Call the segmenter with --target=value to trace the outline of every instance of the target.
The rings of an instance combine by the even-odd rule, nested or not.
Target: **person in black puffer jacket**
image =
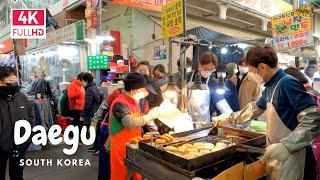
[[[33,128],[34,124],[34,115],[32,105],[33,104],[29,103],[25,95],[20,92],[20,88],[18,84],[18,80],[15,69],[11,67],[6,66],[2,66],[0,69],[0,179],[5,180],[7,162],[9,159],[9,174],[11,179],[18,180],[22,180],[24,167],[19,165],[21,159],[24,159],[27,149],[31,142],[31,137],[24,143],[20,145],[15,145],[14,140],[14,126],[17,121],[22,120],[27,120]],[[22,134],[24,134],[24,129],[22,129]]]
[[[83,121],[83,126],[85,126],[89,128],[92,119],[99,108],[100,104],[101,104],[102,98],[99,89],[96,84],[96,83],[93,82],[93,76],[89,73],[84,73],[83,78],[84,85],[85,89],[85,105],[83,110],[80,116],[80,121]],[[97,155],[99,153],[98,150],[98,140],[99,136],[98,132],[97,132],[95,141],[93,147],[88,149],[88,151],[93,152]],[[96,129],[100,129],[100,123],[96,123]]]
[[[101,95],[99,89],[95,83],[93,81],[94,78],[93,77],[90,73],[85,73],[82,78],[83,78],[83,82],[85,82],[84,86],[85,88],[86,93],[85,94],[85,105],[83,110],[80,116],[80,120],[85,122],[82,124],[86,126],[90,126],[91,122],[92,117],[93,119],[94,114],[98,109],[101,103]]]

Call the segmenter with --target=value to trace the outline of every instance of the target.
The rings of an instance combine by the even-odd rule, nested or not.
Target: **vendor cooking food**
[[[316,179],[316,163],[314,155],[310,146],[311,142],[320,134],[320,114],[317,109],[316,104],[310,95],[306,91],[302,84],[295,78],[286,74],[283,70],[277,68],[278,59],[275,51],[270,46],[255,46],[249,50],[246,56],[247,63],[249,67],[250,72],[254,73],[261,82],[265,82],[265,89],[260,99],[256,102],[251,103],[239,112],[234,112],[229,116],[223,115],[213,118],[214,121],[222,121],[228,123],[242,123],[251,119],[255,119],[265,111],[267,114],[267,142],[268,146],[265,155],[268,161],[267,170],[271,179],[307,179],[309,180]]]
[[[110,110],[110,117],[109,121],[110,125],[110,134],[108,148],[110,151],[111,173],[111,180],[123,180],[127,179],[128,173],[126,166],[124,164],[124,159],[126,155],[126,144],[133,138],[141,135],[141,127],[145,125],[149,122],[159,117],[158,108],[154,108],[146,115],[142,115],[140,110],[139,101],[144,98],[148,96],[147,85],[146,79],[141,74],[137,73],[130,73],[126,78],[124,82],[125,92],[120,94],[116,99],[112,102]],[[139,175],[134,175],[135,179],[139,179]]]

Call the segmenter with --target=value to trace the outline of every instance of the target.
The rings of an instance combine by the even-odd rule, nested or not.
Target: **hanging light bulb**
[[[228,50],[226,47],[222,47],[224,48],[221,48],[221,53],[223,54],[227,54]]]
[[[173,81],[173,77],[171,74],[169,77],[169,81],[167,85],[167,89],[165,90],[163,94],[164,96],[164,100],[168,100],[172,103],[177,105],[178,103],[179,95],[180,91],[175,84],[174,79]]]

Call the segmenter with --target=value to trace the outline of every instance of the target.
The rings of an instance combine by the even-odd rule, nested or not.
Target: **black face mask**
[[[6,83],[7,86],[0,86],[0,91],[3,95],[12,96],[20,92],[20,88],[18,84],[19,83]]]

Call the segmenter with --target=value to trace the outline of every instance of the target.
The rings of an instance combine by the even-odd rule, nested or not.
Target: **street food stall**
[[[125,163],[129,170],[130,177],[136,172],[140,173],[144,178],[151,179],[186,179],[201,178],[206,179],[221,176],[230,169],[230,172],[234,171],[234,168],[241,170],[247,165],[251,165],[255,167],[255,172],[259,172],[253,177],[258,178],[265,176],[265,164],[262,156],[264,153],[264,147],[266,140],[265,134],[260,132],[254,132],[251,128],[251,122],[247,125],[239,126],[220,126],[219,129],[209,125],[198,129],[172,134],[148,134],[127,145],[127,153]],[[243,179],[244,175],[238,178]],[[257,123],[253,121],[255,125]]]

